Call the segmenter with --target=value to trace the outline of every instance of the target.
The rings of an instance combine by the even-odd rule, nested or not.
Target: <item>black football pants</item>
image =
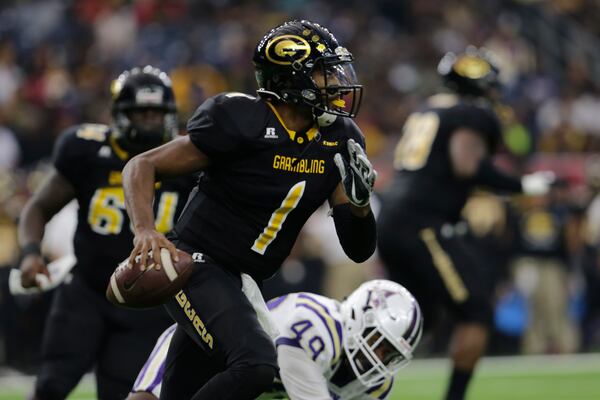
[[[148,310],[129,310],[117,307],[109,303],[102,294],[89,288],[76,274],[72,281],[57,288],[46,323],[42,346],[42,364],[36,381],[35,396],[40,400],[65,399],[78,383],[83,375],[95,366],[97,385],[97,398],[105,400],[122,400],[127,396],[136,378],[137,374],[147,358],[160,334],[171,323],[163,308]]]
[[[271,385],[277,371],[276,352],[272,340],[260,326],[254,309],[241,290],[241,279],[238,273],[232,273],[221,267],[209,258],[205,256],[205,262],[196,264],[195,270],[184,289],[167,304],[168,312],[179,325],[169,346],[161,392],[160,400],[203,399],[217,400],[224,399],[254,399]]]
[[[437,314],[442,308],[450,311],[460,322],[474,322],[489,326],[492,322],[493,313],[491,303],[493,287],[493,276],[487,268],[485,258],[478,256],[475,245],[469,236],[447,234],[443,224],[430,227],[412,227],[408,224],[394,224],[383,222],[378,227],[378,250],[390,278],[406,287],[415,297],[423,310],[425,325],[429,328],[436,319]]]

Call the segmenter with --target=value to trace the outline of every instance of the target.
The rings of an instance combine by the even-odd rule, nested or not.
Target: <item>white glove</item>
[[[356,143],[353,139],[348,139],[347,146],[348,153],[346,157],[337,152],[334,156],[334,162],[339,170],[344,190],[350,201],[354,205],[360,207],[368,205],[377,173],[373,168],[364,151],[360,145]]]
[[[549,190],[556,177],[552,171],[539,171],[531,174],[526,175],[522,176],[521,181],[522,188],[524,193],[528,195],[533,195],[533,196],[546,194]]]
[[[38,293],[52,290],[61,284],[70,282],[72,275],[69,273],[76,263],[76,257],[72,254],[68,254],[46,265],[50,275],[50,281],[46,275],[39,274],[35,277],[40,286],[35,286],[28,288],[24,288],[21,284],[21,271],[18,269],[11,269],[9,276],[9,292],[14,295],[22,295]]]

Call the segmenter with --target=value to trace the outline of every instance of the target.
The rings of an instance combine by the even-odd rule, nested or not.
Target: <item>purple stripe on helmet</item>
[[[416,301],[413,301],[414,308],[413,317],[411,323],[409,327],[403,336],[407,341],[412,348],[419,337],[419,333],[422,328],[422,316],[421,311],[419,305]]]
[[[408,328],[405,332],[403,336],[407,341],[410,341],[414,334],[414,330],[417,324],[418,312],[418,306],[413,301],[413,307],[414,311],[412,314],[412,318]]]

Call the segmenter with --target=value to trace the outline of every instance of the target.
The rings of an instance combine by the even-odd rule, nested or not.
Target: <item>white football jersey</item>
[[[285,295],[271,300],[267,304],[280,333],[275,342],[278,352],[278,360],[282,382],[290,399],[295,400],[326,398],[349,400],[362,399],[386,399],[391,391],[393,379],[386,380],[383,384],[372,387],[365,387],[356,378],[341,387],[331,381],[341,364],[344,353],[343,342],[343,333],[339,301],[311,293],[302,292]],[[318,379],[310,378],[319,376],[323,378],[320,383]],[[299,349],[303,352],[294,352],[290,349]]]
[[[279,335],[274,342],[277,348],[281,382],[290,400],[316,400],[323,399],[346,400],[360,400],[387,399],[392,387],[393,379],[389,379],[374,387],[366,387],[356,379],[352,380],[340,387],[331,381],[340,367],[344,352],[342,323],[339,310],[340,303],[332,299],[311,293],[301,292],[286,295],[273,299],[266,304],[279,330]],[[152,353],[135,382],[132,392],[149,392],[159,397],[163,371],[168,347],[176,325],[172,325],[161,335]]]

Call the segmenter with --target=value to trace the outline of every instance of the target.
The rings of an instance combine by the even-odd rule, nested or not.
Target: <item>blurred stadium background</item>
[[[193,0],[2,0],[0,10],[0,399],[22,398],[31,386],[31,375],[35,373],[44,319],[52,294],[14,297],[7,293],[8,270],[17,263],[16,223],[20,210],[46,170],[54,141],[64,128],[82,122],[110,122],[110,81],[122,71],[136,65],[152,64],[166,70],[173,78],[182,124],[205,98],[224,90],[252,92],[256,89],[250,59],[255,44],[268,28],[292,17],[310,19],[328,26],[355,55],[358,78],[365,86],[365,97],[358,121],[366,136],[369,155],[379,172],[377,190],[383,190],[389,181],[393,149],[406,116],[439,87],[435,66],[445,51],[462,51],[469,43],[490,48],[498,58],[505,87],[502,106],[497,109],[504,125],[504,147],[497,161],[514,174],[541,169],[553,169],[559,178],[550,196],[535,198],[497,198],[479,192],[465,208],[465,216],[489,257],[489,271],[497,277],[495,330],[488,354],[470,390],[471,399],[600,399],[600,195],[600,45],[600,4],[594,0],[513,1],[427,0],[411,1]],[[266,298],[286,291],[307,290],[341,298],[365,279],[383,276],[376,256],[361,266],[351,264],[332,241],[333,227],[322,212],[309,221],[292,256],[266,288]],[[448,335],[442,320],[437,331],[420,345],[419,358],[401,374],[393,399],[440,399],[448,370],[443,357]],[[72,231],[74,214],[72,206],[53,222],[43,247],[50,261],[70,252],[68,233]],[[72,398],[93,398],[93,384],[87,378]]]

